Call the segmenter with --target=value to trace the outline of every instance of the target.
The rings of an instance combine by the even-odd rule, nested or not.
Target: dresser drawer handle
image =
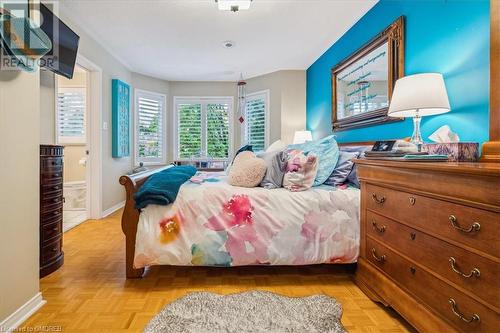
[[[386,255],[383,255],[379,257],[380,256],[377,256],[375,248],[372,248],[371,251],[373,257],[376,261],[381,262],[385,262],[386,260]]]
[[[458,224],[458,220],[454,215],[450,215],[449,218],[449,220],[452,226],[456,229],[462,232],[467,233],[475,232],[479,231],[481,226],[480,225],[478,222],[475,222],[468,228],[467,229],[462,227]]]
[[[415,205],[416,201],[416,198],[414,197],[409,197],[410,206],[411,204],[412,206]]]
[[[60,174],[53,174],[52,178],[56,178],[60,176]]]
[[[58,250],[58,247],[55,247],[53,248],[52,249],[53,252],[58,252],[59,248]]]
[[[386,199],[383,195],[381,198],[377,198],[379,197],[374,193],[372,195],[372,199],[377,203],[381,205],[382,204],[385,202]]]
[[[56,232],[60,229],[58,227],[54,227],[52,230],[52,231]]]
[[[452,298],[450,298],[449,301],[453,313],[463,321],[467,323],[471,323],[475,321],[480,322],[480,318],[479,315],[475,314],[474,313],[470,319],[469,319],[459,312],[458,307],[456,301]]]
[[[375,221],[372,221],[372,225],[375,231],[376,230],[378,233],[382,233],[381,234],[385,232],[386,228],[385,224],[384,226],[383,224],[380,228]]]
[[[58,190],[59,188],[59,186],[55,186],[54,185],[53,190]]]
[[[480,278],[480,272],[478,268],[473,268],[469,274],[466,274],[460,271],[456,266],[456,260],[454,257],[450,257],[449,260],[451,267],[452,270],[456,273],[466,278],[470,278],[474,276],[478,278],[479,276]]]
[[[56,211],[52,213],[54,214],[52,215],[57,216],[61,214],[60,211]]]
[[[52,202],[56,203],[60,201],[60,199],[58,198],[56,198],[52,200],[54,201]]]

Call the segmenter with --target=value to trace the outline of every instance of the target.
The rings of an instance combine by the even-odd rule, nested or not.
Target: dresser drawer
[[[58,170],[62,169],[63,165],[63,158],[59,157],[42,157],[40,161],[41,166],[40,166],[42,170],[46,171],[49,170]]]
[[[497,308],[500,307],[500,294],[497,289],[500,272],[500,263],[468,251],[389,219],[368,211],[366,217],[366,233],[372,237],[394,248],[408,257],[438,274],[442,277],[471,292]]]
[[[500,258],[500,248],[498,244],[500,237],[500,229],[498,225],[500,221],[500,214],[417,195],[373,185],[366,184],[366,205],[369,210],[422,230],[433,235],[457,242],[488,253]]]
[[[42,201],[43,202],[55,202],[54,198],[55,199],[58,201],[62,200],[63,196],[63,190],[61,189],[57,190],[56,190],[48,192],[44,192],[40,193],[40,198]]]
[[[62,178],[61,181],[50,184],[46,184],[41,186],[41,194],[43,195],[47,195],[58,191],[62,191],[63,189],[63,187]]]
[[[58,184],[62,183],[63,179],[62,177],[63,175],[62,169],[61,171],[47,172],[41,173],[40,176],[41,185],[47,185]]]
[[[47,224],[43,224],[41,227],[41,239],[43,244],[51,243],[51,241],[61,236],[62,232],[62,225],[61,221],[58,221],[53,223]]]
[[[62,206],[61,205],[51,210],[43,212],[41,212],[40,216],[41,224],[47,224],[55,222],[58,220],[62,220],[63,214]]]
[[[62,191],[61,191],[56,195],[52,194],[52,195],[42,197],[42,204],[41,202],[42,207],[49,206],[55,204],[62,204],[64,199],[63,199],[62,195]]]
[[[57,239],[53,241],[46,245],[42,245],[40,256],[40,262],[41,266],[43,266],[47,263],[56,258],[62,254],[62,239],[63,238],[59,237]]]
[[[427,272],[414,263],[406,259],[369,237],[367,241],[368,260],[384,272],[393,280],[407,290],[414,296],[428,306],[435,312],[450,323],[458,330],[462,332],[497,332],[500,316],[492,310]],[[477,320],[470,320],[475,317]]]
[[[43,215],[53,213],[56,211],[62,210],[63,204],[62,200],[61,200],[57,202],[42,202],[42,204],[40,208],[40,213]]]
[[[62,222],[63,218],[62,207],[52,211],[41,214],[40,219],[40,224],[42,225],[49,224],[57,222]]]

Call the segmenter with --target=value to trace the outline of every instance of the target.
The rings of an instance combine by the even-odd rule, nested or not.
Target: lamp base
[[[411,138],[411,142],[417,145],[418,151],[419,152],[421,152],[423,142],[420,130],[421,117],[417,115],[413,119],[414,126],[414,130]]]

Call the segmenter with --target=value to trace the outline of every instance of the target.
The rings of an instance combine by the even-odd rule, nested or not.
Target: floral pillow
[[[283,187],[284,187],[293,192],[304,191],[312,187],[318,171],[318,160],[315,154],[310,153],[306,155],[302,150],[292,150],[288,152],[288,160],[285,175],[283,179]]]
[[[310,141],[300,144],[289,145],[287,148],[301,150],[308,154],[313,153],[318,159],[318,171],[314,182],[314,186],[318,186],[322,184],[327,180],[334,170],[339,158],[339,149],[333,134],[329,136],[315,141]]]

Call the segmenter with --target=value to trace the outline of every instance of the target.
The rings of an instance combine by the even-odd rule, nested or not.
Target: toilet
[[[64,203],[63,208],[65,210],[86,210],[86,181],[72,181],[70,182],[65,182],[63,188]]]

